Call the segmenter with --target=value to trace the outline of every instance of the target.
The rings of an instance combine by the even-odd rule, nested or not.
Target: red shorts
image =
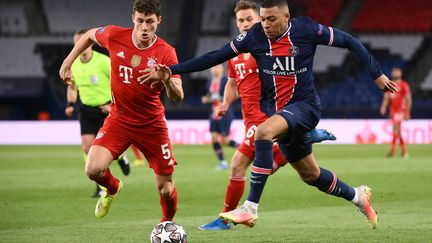
[[[240,152],[246,156],[251,160],[253,161],[255,157],[255,151],[254,138],[257,127],[260,123],[248,123],[250,124],[246,124],[245,135],[245,137],[243,141],[237,149]],[[277,144],[274,144],[273,149],[273,158],[276,164],[281,165],[285,165],[287,162],[286,158],[284,157]]]
[[[404,120],[406,113],[404,110],[401,110],[397,111],[391,112],[391,115],[390,116],[393,123],[400,123]]]
[[[133,126],[125,124],[115,119],[108,117],[105,121],[103,126],[99,131],[93,144],[102,146],[110,150],[114,159],[116,159],[132,144],[134,145],[142,152],[149,164],[156,174],[161,175],[168,175],[173,173],[176,162],[173,152],[165,120],[159,121],[151,125],[141,126]]]

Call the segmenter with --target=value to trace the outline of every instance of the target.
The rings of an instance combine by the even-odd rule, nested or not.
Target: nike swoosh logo
[[[283,112],[288,113],[292,115],[295,115],[291,112],[286,110],[282,110]]]
[[[266,52],[265,55],[267,56],[271,56],[271,53],[270,52]]]

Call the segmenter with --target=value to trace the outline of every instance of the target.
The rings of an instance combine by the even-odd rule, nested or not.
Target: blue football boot
[[[207,224],[200,226],[199,229],[204,230],[227,230],[231,228],[231,226],[230,225],[225,223],[222,219],[218,218],[217,219]]]
[[[324,129],[315,129],[305,134],[304,139],[306,143],[310,143],[311,144],[315,143],[319,143],[323,141],[329,140],[333,141],[336,140],[336,137],[331,133]]]

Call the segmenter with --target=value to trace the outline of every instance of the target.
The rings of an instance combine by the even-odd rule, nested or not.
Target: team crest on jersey
[[[318,29],[317,33],[318,35],[322,35],[323,33],[323,25],[319,24],[318,25]]]
[[[98,29],[98,34],[102,34],[106,28],[107,27],[102,27]]]
[[[98,132],[96,138],[94,139],[101,139],[104,135],[105,133],[103,131],[99,131],[101,132]]]
[[[152,68],[156,66],[157,62],[157,60],[156,62],[157,58],[153,56],[151,57],[149,57],[147,62],[147,66],[150,68]]]
[[[289,50],[290,56],[293,57],[297,56],[299,52],[299,51],[298,47],[297,47],[293,45],[292,45]]]
[[[248,32],[244,32],[240,34],[236,37],[237,42],[238,41],[241,41],[246,37],[247,33]]]
[[[133,55],[131,59],[131,65],[134,67],[136,67],[140,65],[141,61],[141,56],[135,55]]]

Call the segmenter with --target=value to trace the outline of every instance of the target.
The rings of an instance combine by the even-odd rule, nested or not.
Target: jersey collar
[[[144,48],[139,48],[135,43],[133,40],[133,32],[132,30],[131,39],[131,40],[133,44],[135,47],[136,48],[139,50],[144,50],[150,48],[155,44],[158,39],[158,37],[155,33],[155,37],[156,37],[152,43],[148,46]]]
[[[289,25],[285,33],[279,37],[279,38],[274,41],[277,42],[287,35],[289,33],[291,26],[291,22],[289,22]]]

